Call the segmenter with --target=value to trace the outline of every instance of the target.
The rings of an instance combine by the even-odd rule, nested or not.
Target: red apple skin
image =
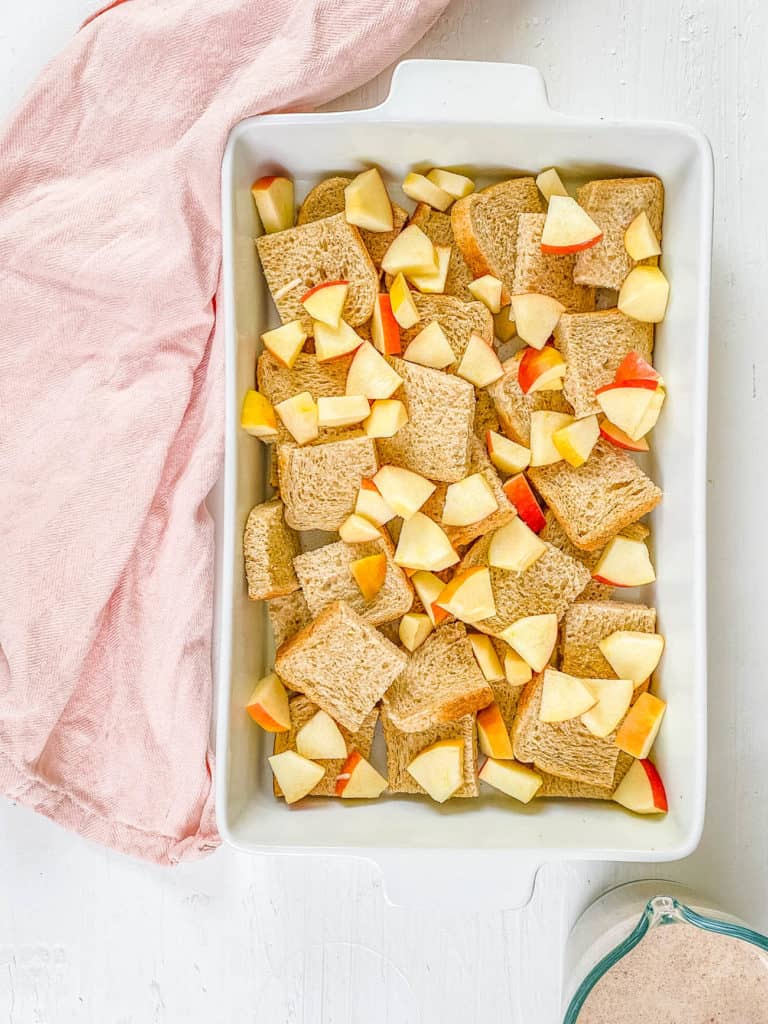
[[[636,380],[619,382],[615,381],[606,385],[600,387],[595,390],[595,394],[597,395],[614,390],[628,388],[638,388],[651,391],[656,391],[658,384],[656,380],[641,379]]]
[[[401,348],[400,327],[393,313],[390,296],[384,292],[377,296],[384,339],[384,355],[401,356]]]
[[[251,189],[252,191],[256,190],[261,191],[267,190],[276,179],[281,176],[275,175],[263,177],[254,182]]]
[[[341,796],[345,788],[357,763],[361,760],[362,756],[357,750],[353,750],[348,756],[337,778],[335,786],[335,792],[336,796]]]
[[[594,581],[614,588],[631,587],[635,586],[635,584],[628,584],[615,581],[599,575],[593,575],[592,578]]]
[[[562,355],[548,342],[541,350],[531,347],[525,349],[519,363],[518,372],[518,382],[523,393],[527,394],[541,374],[555,366],[563,363]]]
[[[511,503],[515,506],[520,517],[532,531],[538,534],[544,529],[546,522],[544,515],[532,490],[524,474],[520,473],[507,480],[503,486],[503,490]]]
[[[666,792],[661,778],[654,764],[648,759],[644,759],[639,762],[646,773],[651,789],[653,796],[653,802],[655,807],[664,812],[668,812],[668,802]]]
[[[614,379],[614,383],[626,386],[640,386],[638,382],[642,380],[653,381],[656,386],[661,380],[661,376],[645,359],[636,352],[631,351],[624,359],[618,368]]]
[[[596,236],[581,243],[567,246],[554,246],[541,243],[541,252],[547,254],[561,255],[572,254],[592,247],[602,240],[603,234],[602,232]]]
[[[300,302],[303,302],[311,296],[324,288],[332,286],[345,285],[349,283],[347,280],[334,280],[332,281],[325,281],[314,286],[301,297]]]
[[[630,438],[626,433],[606,419],[604,419],[599,426],[601,436],[616,446],[623,449],[636,452],[647,452],[651,449],[646,439],[642,438],[636,441]]]

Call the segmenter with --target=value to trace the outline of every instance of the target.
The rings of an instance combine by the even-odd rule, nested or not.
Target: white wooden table
[[[374,867],[359,861],[250,858],[223,849],[205,862],[172,870],[153,868],[89,845],[23,809],[0,802],[0,1018],[12,1024],[134,1024],[257,1021],[261,1024],[469,1024],[501,1019],[516,1024],[554,1024],[558,1020],[560,955],[566,934],[577,913],[609,884],[649,874],[641,865],[544,866],[527,909],[478,915],[411,912],[387,905]],[[709,461],[710,667],[710,773],[708,822],[702,846],[689,860],[653,872],[698,886],[764,931],[768,930],[768,703],[764,648],[768,628],[764,599],[768,552],[765,538],[768,351],[768,76],[765,57],[768,11],[762,0],[623,0],[599,5],[589,0],[457,0],[413,53],[419,56],[505,60],[535,64],[545,73],[553,105],[567,111],[687,121],[704,129],[714,146],[717,181],[712,322]],[[10,112],[37,71],[91,9],[90,0],[36,0],[5,5],[0,23],[0,116]],[[334,106],[368,106],[387,93],[388,74]]]

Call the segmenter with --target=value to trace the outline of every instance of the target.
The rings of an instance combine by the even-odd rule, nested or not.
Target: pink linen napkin
[[[221,254],[219,204],[220,161],[230,127],[254,113],[321,104],[371,78],[415,42],[438,16],[448,0],[119,0],[90,22],[41,76],[0,138],[0,481],[0,787],[6,795],[101,843],[163,864],[200,856],[218,845],[211,788],[210,718],[213,531],[204,501],[221,468],[223,430],[223,356],[215,313]]]

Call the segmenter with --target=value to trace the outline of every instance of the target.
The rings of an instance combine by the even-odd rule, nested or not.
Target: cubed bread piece
[[[270,599],[289,594],[300,586],[293,567],[293,559],[299,550],[299,542],[294,532],[286,525],[283,502],[277,499],[254,506],[247,518],[243,542],[248,593],[250,600]]]
[[[425,791],[407,771],[408,766],[425,748],[438,741],[460,738],[464,740],[464,784],[455,792],[454,797],[477,797],[479,792],[476,767],[477,757],[477,747],[474,715],[466,715],[456,721],[431,727],[421,732],[404,732],[396,727],[383,706],[381,717],[387,753],[387,772],[390,792],[425,795]]]
[[[512,729],[519,702],[526,684],[518,685],[512,685],[505,679],[489,682],[493,692],[494,702],[498,705],[505,724],[510,734]],[[494,640],[494,646],[503,666],[504,650],[508,646],[502,641]]]
[[[584,565],[591,575],[600,557],[601,551],[588,552],[576,547],[570,540],[551,510],[547,509],[545,513],[546,525],[539,535],[541,539],[546,541]],[[609,600],[613,592],[614,588],[591,579],[576,600],[580,602],[591,600]]]
[[[542,785],[536,797],[563,798],[598,799],[610,800],[613,793],[631,766],[634,759],[625,753],[620,751],[617,762],[613,780],[610,786],[600,786],[564,778],[541,771]]]
[[[573,278],[575,254],[560,255],[543,253],[541,249],[541,239],[546,217],[546,213],[520,213],[518,221],[517,248],[513,293],[518,294],[530,292],[548,295],[562,303],[568,311],[579,312],[595,309],[595,289],[575,284]]]
[[[311,615],[301,588],[292,593],[268,601],[268,612],[273,632],[275,650],[311,622]]]
[[[418,203],[410,219],[410,224],[416,224],[429,237],[435,246],[451,246],[451,253],[445,285],[444,294],[455,297],[465,302],[473,302],[473,297],[466,286],[473,280],[473,273],[467,265],[454,237],[450,214],[443,213],[434,209],[425,203]]]
[[[300,447],[286,444],[278,446],[278,468],[281,496],[285,502],[286,520],[294,529],[335,531],[353,511],[362,479],[372,477],[379,469],[373,439],[363,436],[350,439]]]
[[[603,238],[596,245],[577,254],[574,271],[574,280],[579,284],[604,288],[619,289],[629,272],[636,264],[627,253],[624,243],[624,234],[631,223],[639,213],[645,210],[658,240],[661,241],[664,195],[663,184],[656,176],[599,180],[590,182],[580,188],[577,194],[578,201],[603,232]],[[658,258],[652,257],[639,262],[654,265]]]
[[[350,731],[357,731],[384,693],[404,670],[408,657],[343,601],[338,601],[324,609],[313,622],[281,647],[276,654],[275,670],[292,688],[304,694]]]
[[[619,532],[649,512],[661,501],[662,492],[640,468],[630,455],[601,438],[595,446],[587,462],[577,468],[564,461],[529,470],[529,478],[557,518],[572,543],[584,550],[593,551],[602,547]]]
[[[485,446],[488,431],[500,432],[501,427],[498,415],[492,398],[486,389],[480,389],[476,395],[476,403],[473,428],[476,438]]]
[[[452,207],[451,218],[454,236],[465,260],[475,277],[491,274],[503,282],[502,304],[508,304],[513,291],[517,244],[518,217],[523,212],[542,212],[540,195],[533,177],[519,177],[492,185],[457,201]]]
[[[294,567],[312,616],[316,616],[331,603],[342,599],[367,622],[376,625],[396,619],[409,611],[413,602],[413,589],[405,573],[393,560],[394,549],[388,537],[383,536],[378,540],[351,545],[341,541],[301,553],[294,558]],[[350,568],[352,561],[381,553],[386,556],[387,564],[384,584],[375,596],[368,601],[364,598]]]
[[[404,670],[384,695],[383,704],[390,719],[398,729],[407,732],[417,732],[472,714],[492,702],[493,692],[481,673],[473,654],[463,623],[451,622],[438,628],[412,653]]]
[[[464,354],[472,334],[478,335],[489,345],[493,346],[493,316],[483,303],[476,301],[466,302],[448,295],[435,295],[414,293],[413,297],[420,319],[417,324],[401,333],[401,342],[403,353],[407,350],[408,345],[430,322],[437,321],[442,329],[456,359],[447,369],[455,370]]]
[[[289,703],[291,722],[291,727],[288,732],[275,734],[274,754],[279,754],[289,750],[296,750],[296,733],[315,716],[319,708],[303,695],[298,695],[291,698]],[[339,728],[346,742],[348,755],[352,750],[358,750],[363,757],[369,758],[373,742],[378,713],[378,708],[374,708],[365,718],[357,731],[352,732],[339,723]],[[325,774],[309,795],[314,796],[335,796],[335,787],[337,778],[344,764],[344,759],[322,759],[314,758],[316,762],[326,769]],[[283,793],[275,777],[273,781],[274,796],[281,797]]]
[[[513,440],[525,446],[530,446],[530,436],[531,414],[536,411],[550,410],[569,414],[573,410],[560,391],[539,391],[527,395],[522,392],[518,380],[519,364],[522,352],[503,362],[504,375],[495,382],[488,386],[487,390],[492,399],[504,433]]]
[[[381,463],[405,467],[435,481],[454,482],[465,478],[469,466],[475,407],[475,390],[470,383],[456,376],[391,357],[390,362],[403,380],[403,385],[394,396],[403,400],[410,420],[393,437],[378,439],[378,449]]]
[[[259,391],[267,397],[273,406],[297,394],[308,391],[313,398],[341,396],[345,395],[346,379],[352,357],[346,356],[320,363],[314,354],[301,352],[291,369],[277,361],[271,353],[264,351],[257,360],[257,379]],[[329,428],[321,426],[319,436],[320,441],[337,440],[350,434],[350,426]],[[277,443],[293,443],[293,437],[278,417],[277,422],[278,431],[276,439]]]
[[[284,292],[275,302],[283,324],[298,319],[310,334],[312,330],[312,321],[300,301],[308,290],[325,281],[344,279],[350,283],[342,318],[353,327],[364,323],[371,317],[378,288],[378,273],[356,227],[348,224],[342,212],[334,216],[271,234],[265,234],[256,239],[256,245],[267,282],[273,297],[292,282],[297,281],[297,285]]]
[[[615,601],[596,601],[575,604],[567,611],[563,622],[562,639],[562,671],[583,678],[615,678],[616,674],[599,649],[599,642],[619,630],[654,633],[656,626],[656,610],[641,604]]]
[[[512,732],[512,739],[515,758],[546,772],[586,784],[612,788],[616,771],[619,751],[614,742],[615,732],[604,738],[596,738],[578,718],[556,723],[543,723],[539,718],[543,680],[543,675],[537,673],[526,686],[519,702],[517,714]]]
[[[566,362],[563,395],[572,405],[577,419],[602,411],[595,395],[596,389],[613,381],[619,366],[629,352],[636,352],[650,363],[652,357],[654,333],[652,324],[632,319],[616,309],[595,312],[563,314],[554,332],[555,343]]]

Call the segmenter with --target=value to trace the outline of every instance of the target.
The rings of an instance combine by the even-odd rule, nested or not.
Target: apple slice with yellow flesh
[[[299,320],[295,320],[262,334],[261,339],[264,346],[274,357],[279,363],[288,368],[292,368],[302,350],[308,336],[303,329]]]
[[[428,615],[424,613],[408,612],[400,620],[398,633],[400,641],[409,652],[415,651],[426,639],[433,630],[433,625]]]
[[[554,433],[552,438],[554,445],[565,461],[576,468],[582,466],[588,459],[600,435],[600,431],[596,414],[577,420]]]
[[[530,346],[525,349],[519,362],[518,371],[518,382],[523,393],[528,394],[541,391],[562,389],[562,382],[566,372],[566,363],[559,351],[549,344],[540,349]]]
[[[311,759],[327,760],[347,758],[347,749],[345,740],[337,724],[332,717],[322,710],[318,710],[315,715],[296,732],[296,750],[301,756]]]
[[[659,387],[652,394],[652,399],[643,416],[634,431],[642,437],[648,433],[655,427],[665,400],[666,394],[664,387]]]
[[[359,514],[353,513],[339,526],[339,537],[348,544],[362,543],[380,539],[382,530],[374,522]]]
[[[512,760],[500,760],[490,757],[485,762],[478,775],[480,779],[501,792],[525,804],[529,803],[537,793],[543,783],[543,778],[530,768]]]
[[[661,247],[647,213],[644,209],[635,217],[626,230],[624,236],[624,243],[626,251],[632,259],[637,261],[660,255]]]
[[[432,572],[428,571],[417,571],[411,577],[411,582],[431,622],[434,627],[451,618],[451,614],[436,604],[445,587],[445,582]]]
[[[333,328],[339,327],[349,288],[349,282],[344,280],[325,281],[311,288],[300,300],[306,311],[314,321],[318,321]]]
[[[549,296],[536,293],[526,293],[512,296],[511,307],[518,336],[529,345],[538,349],[543,348],[551,336],[565,308],[562,303]]]
[[[403,358],[407,361],[420,365],[436,369],[443,369],[455,362],[455,355],[441,326],[437,321],[430,321],[412,340],[406,348]]]
[[[470,282],[467,287],[472,297],[483,303],[494,315],[500,313],[503,287],[502,281],[492,275],[487,274]]]
[[[501,342],[505,342],[511,340],[517,333],[514,319],[511,313],[511,306],[504,306],[498,313],[494,315],[494,336]]]
[[[316,357],[319,362],[325,362],[336,359],[354,352],[363,344],[363,340],[352,327],[343,320],[341,320],[338,327],[331,327],[319,321],[313,321],[313,331]]]
[[[439,525],[421,512],[416,512],[408,519],[404,521],[398,541],[394,559],[395,563],[405,568],[438,572],[456,564],[460,559],[446,535]]]
[[[568,193],[556,169],[550,168],[540,173],[536,179],[536,184],[545,199],[549,201],[553,195],[567,197]]]
[[[531,467],[539,467],[549,465],[559,462],[563,457],[553,440],[555,434],[574,422],[574,417],[569,414],[547,410],[538,410],[531,413],[530,439],[531,447]]]
[[[416,274],[412,273],[408,275],[408,280],[419,292],[427,294],[442,294],[445,289],[452,250],[450,246],[436,245],[437,269],[426,274]]]
[[[371,324],[371,338],[374,345],[379,352],[385,355],[401,355],[401,346],[399,326],[392,312],[390,296],[382,293],[376,296]]]
[[[268,732],[277,733],[289,731],[291,725],[288,698],[287,693],[279,677],[275,673],[271,673],[257,683],[246,705],[246,710],[253,720]]]
[[[394,436],[408,421],[408,416],[405,406],[402,401],[395,399],[378,399],[371,404],[369,414],[363,422],[363,427],[367,436],[375,438],[385,438]]]
[[[547,214],[542,233],[541,248],[542,253],[559,255],[575,253],[590,248],[599,242],[603,236],[602,231],[585,210],[571,196],[551,195],[549,200]]]
[[[390,289],[390,297],[392,312],[400,327],[406,330],[416,325],[421,318],[403,272],[399,272],[393,279]]]
[[[402,189],[406,196],[418,203],[425,203],[437,210],[444,212],[453,201],[453,196],[437,185],[427,177],[416,172],[412,172],[407,175],[402,184]]]
[[[427,173],[427,179],[454,199],[464,198],[475,190],[475,184],[471,179],[458,173],[436,168]]]
[[[597,704],[597,699],[582,680],[569,674],[552,669],[545,669],[543,680],[539,720],[546,723],[556,723],[570,720],[582,715]]]
[[[269,764],[282,791],[287,804],[293,804],[309,794],[325,775],[325,768],[291,750],[287,750],[282,753],[268,757]]]
[[[488,550],[488,563],[491,567],[519,573],[524,572],[534,564],[546,550],[546,545],[527,525],[519,516],[510,522],[496,530],[492,536]]]
[[[541,672],[549,662],[557,640],[558,626],[557,616],[553,613],[521,617],[499,634],[500,638],[516,651],[535,672]]]
[[[318,408],[309,392],[302,392],[279,403],[275,406],[275,411],[288,431],[300,446],[319,437],[319,429]]]
[[[630,539],[619,535],[611,540],[602,553],[593,572],[593,579],[598,582],[617,587],[633,587],[645,585],[654,582],[656,578],[655,573],[646,544],[642,541]]]
[[[504,654],[504,673],[506,681],[513,686],[520,686],[530,681],[532,677],[532,669],[524,659],[515,651],[512,648],[508,647]]]
[[[322,396],[317,399],[319,427],[337,427],[355,424],[367,418],[370,412],[370,407],[367,399],[363,396],[338,396],[328,397]]]
[[[629,709],[634,689],[632,681],[628,679],[586,679],[582,681],[597,701],[595,705],[581,715],[581,720],[590,733],[599,738],[604,738],[615,730]]]
[[[518,474],[530,464],[530,449],[519,444],[492,430],[487,430],[486,435],[486,444],[490,459],[494,466],[504,474]]]
[[[344,189],[345,207],[345,217],[348,223],[367,230],[377,232],[393,231],[393,217],[392,206],[386,188],[379,172],[375,167],[357,175]]]
[[[626,630],[619,630],[600,640],[597,646],[619,678],[631,679],[635,687],[645,682],[657,668],[664,649],[664,637],[660,634]]]
[[[645,692],[639,696],[628,712],[617,733],[615,743],[619,749],[636,758],[643,759],[648,757],[659,730],[666,708],[665,702],[649,692]]]
[[[347,395],[362,395],[371,400],[390,398],[402,384],[402,379],[370,342],[363,342],[354,355],[348,371],[345,391]]]
[[[476,473],[448,486],[442,513],[442,521],[445,525],[464,526],[479,522],[491,515],[498,509],[498,503],[490,485],[482,473]]]
[[[379,469],[373,478],[374,483],[388,505],[395,513],[407,520],[422,507],[436,489],[436,485],[422,476],[410,470],[398,466],[385,465]]]
[[[472,334],[458,367],[456,371],[457,375],[467,380],[479,389],[485,387],[502,377],[504,372],[501,364],[493,348],[478,335]]]
[[[499,707],[495,702],[487,707],[477,712],[476,721],[478,732],[478,741],[481,752],[487,756],[498,759],[512,759],[514,755],[509,734]]]
[[[479,622],[496,614],[496,609],[489,569],[485,567],[474,567],[458,572],[445,587],[435,603],[461,621],[469,623]]]
[[[346,799],[377,799],[387,787],[387,780],[355,749],[349,755],[337,777],[335,789],[336,795]]]
[[[598,388],[595,393],[597,401],[609,421],[619,427],[633,440],[638,440],[652,428],[658,418],[665,395],[664,390],[655,386],[654,382],[635,382],[632,386],[614,383]]]
[[[432,799],[439,803],[443,803],[453,795],[464,783],[464,739],[457,738],[439,741],[422,750],[407,767],[407,771]]]
[[[504,679],[505,675],[491,637],[484,634],[469,634],[469,640],[476,660],[485,679],[489,681],[500,681]]]
[[[266,233],[273,233],[289,229],[294,225],[294,186],[291,180],[282,176],[265,176],[254,182],[251,188],[251,193],[255,202],[258,213]]]
[[[384,500],[372,479],[362,478],[355,506],[355,513],[380,526],[385,525],[397,515]]]
[[[543,530],[546,524],[546,520],[539,504],[524,474],[519,472],[504,483],[503,489],[508,499],[515,507],[520,517],[533,532],[538,534]]]
[[[363,597],[367,600],[372,600],[381,589],[385,581],[387,569],[387,561],[385,553],[378,553],[355,560],[350,563],[350,570]]]
[[[651,266],[637,266],[631,270],[621,287],[617,302],[618,309],[626,315],[639,321],[653,323],[663,322],[668,304],[670,290],[669,283],[660,268]]]
[[[277,438],[277,420],[273,406],[265,396],[256,390],[248,390],[244,398],[241,413],[240,425],[249,435],[269,440]]]
[[[601,436],[616,446],[626,450],[638,452],[646,452],[650,451],[648,441],[643,438],[636,440],[631,439],[628,434],[611,421],[604,417],[600,419],[599,427]]]
[[[431,240],[418,226],[411,224],[396,236],[384,255],[381,265],[384,272],[393,275],[402,272],[406,275],[413,274],[429,274],[438,270],[438,262],[437,253]]]
[[[614,793],[612,799],[630,811],[642,814],[664,813],[668,812],[668,801],[662,779],[654,764],[649,759],[640,759],[634,761]]]

